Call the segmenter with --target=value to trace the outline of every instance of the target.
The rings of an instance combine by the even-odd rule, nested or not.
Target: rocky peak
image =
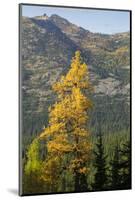
[[[53,14],[52,16],[51,14],[50,20],[51,20],[56,23],[61,23],[65,25],[68,25],[69,24],[68,20],[65,19],[59,16],[60,15]]]
[[[44,14],[40,16],[36,16],[35,18],[41,20],[48,20],[50,18],[46,15],[48,14]]]

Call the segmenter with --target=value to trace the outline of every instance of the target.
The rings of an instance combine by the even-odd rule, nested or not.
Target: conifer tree
[[[96,171],[94,179],[95,179],[93,184],[92,185],[93,190],[96,190],[97,191],[106,189],[107,181],[107,171],[106,160],[107,156],[106,158],[104,151],[102,135],[100,129],[99,131],[98,137],[97,141],[98,140],[96,144],[96,151],[94,151],[95,158],[94,165],[95,169],[96,167]]]
[[[87,128],[88,113],[88,109],[92,107],[92,102],[86,97],[85,92],[87,90],[92,91],[93,89],[89,81],[88,74],[88,69],[86,64],[82,62],[80,51],[76,51],[75,56],[73,57],[69,71],[66,75],[61,77],[59,81],[53,85],[53,89],[57,94],[57,99],[56,103],[49,108],[49,124],[47,128],[41,133],[40,138],[42,140],[46,140],[47,142],[48,156],[44,163],[44,171],[43,175],[44,179],[50,183],[52,187],[56,186],[56,191],[58,186],[60,178],[60,174],[65,170],[71,172],[74,178],[74,191],[85,191],[88,189],[87,182],[87,175],[89,168],[87,164],[90,156],[89,156],[91,148],[90,139],[89,141],[90,134]]]
[[[120,158],[121,156],[120,166],[121,182],[121,189],[130,189],[131,187],[131,146],[129,141],[127,141],[120,150]]]
[[[115,150],[114,157],[111,163],[111,186],[110,184],[111,189],[127,189],[131,188],[131,155],[130,142],[126,142],[121,148],[117,146],[116,146]]]
[[[120,154],[118,145],[117,144],[114,151],[114,155],[112,161],[110,162],[111,168],[110,173],[111,171],[111,181],[110,188],[113,189],[120,189],[121,182],[120,169]]]

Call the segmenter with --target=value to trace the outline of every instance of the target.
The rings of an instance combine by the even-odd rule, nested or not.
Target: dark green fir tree
[[[101,131],[99,131],[98,137],[97,141],[98,140],[96,144],[96,151],[94,151],[95,160],[94,162],[94,166],[96,169],[96,171],[94,179],[94,184],[93,182],[92,187],[94,191],[105,190],[107,185],[107,171],[106,158],[107,158],[104,152],[103,141]]]
[[[111,168],[110,173],[110,180],[111,184],[110,185],[110,189],[115,189],[113,190],[117,189],[120,189],[121,182],[120,167],[120,154],[118,145],[117,144],[114,151],[114,155],[112,161],[110,163]]]
[[[131,146],[129,141],[124,144],[123,145],[122,149],[120,150],[121,158],[122,159],[120,163],[121,171],[121,189],[130,189],[131,187]]]
[[[125,142],[127,143],[123,144],[122,148],[118,147],[118,144],[115,148],[115,151],[113,159],[111,163],[111,183],[110,188],[115,190],[116,189],[130,189],[131,187],[131,153],[130,142]]]

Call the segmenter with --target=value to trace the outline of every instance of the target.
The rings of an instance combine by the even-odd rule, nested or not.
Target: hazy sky
[[[53,14],[56,14],[60,16],[65,18],[71,22],[86,29],[92,31],[90,32],[95,32],[111,34],[122,32],[125,32],[130,30],[130,13],[127,11],[117,11],[89,9],[83,9],[65,8],[51,7],[43,6],[39,6],[23,5],[22,8],[22,15],[30,17],[42,15],[45,13],[49,16]]]

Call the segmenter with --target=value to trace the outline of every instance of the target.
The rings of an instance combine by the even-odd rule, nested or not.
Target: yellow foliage
[[[69,143],[68,138],[67,140],[67,135],[61,134],[57,136],[52,140],[48,142],[48,152],[51,153],[49,152],[53,153],[57,153],[55,154],[58,155],[62,153],[62,154],[65,153],[70,152],[72,151],[72,147]]]
[[[87,169],[86,164],[90,157],[91,144],[90,143],[89,136],[90,134],[87,128],[87,123],[88,117],[87,115],[88,109],[91,109],[93,105],[92,101],[87,98],[88,97],[84,95],[84,91],[89,88],[92,93],[93,89],[89,81],[88,74],[88,69],[86,64],[82,62],[82,59],[79,51],[77,51],[74,56],[71,63],[70,69],[67,75],[61,77],[59,81],[52,86],[53,90],[57,93],[58,97],[57,101],[54,105],[49,108],[49,124],[47,128],[40,134],[40,139],[45,139],[47,142],[48,156],[44,166],[44,179],[49,182],[53,184],[54,179],[59,179],[58,175],[60,171],[59,170],[62,166],[62,159],[66,154],[70,154],[70,161],[68,161],[67,166],[74,174],[76,170],[79,173],[86,173]]]
[[[59,82],[55,83],[53,86],[53,90],[60,94],[60,97],[67,92],[71,92],[71,91],[74,86],[79,88],[82,89],[91,89],[89,90],[93,91],[93,89],[89,81],[88,74],[88,69],[86,64],[84,63],[82,63],[81,54],[80,56],[80,51],[76,51],[75,56],[72,60],[71,65],[71,67],[69,71],[66,76],[62,76]]]
[[[81,168],[79,170],[80,173],[85,174],[86,174],[87,170],[87,168],[85,167]]]
[[[54,187],[55,187],[56,184],[57,186],[58,181],[59,173],[61,169],[60,160],[58,157],[52,157],[54,158],[50,158],[44,162],[44,166],[43,166],[41,179],[48,183]]]

